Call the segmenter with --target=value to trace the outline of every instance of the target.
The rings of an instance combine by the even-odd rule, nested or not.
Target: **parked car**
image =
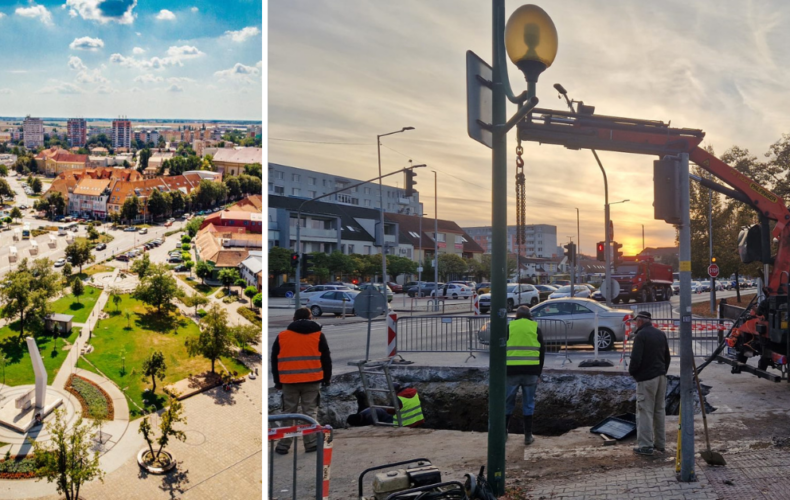
[[[147,228],[141,228],[138,232],[139,234],[143,234],[143,235],[148,233],[148,232]]]
[[[458,299],[463,299],[470,298],[474,292],[474,289],[463,284],[450,282],[437,290],[431,291],[430,296],[432,297],[436,296],[438,291],[438,296],[447,298]]]
[[[324,313],[332,313],[336,316],[340,316],[345,308],[346,314],[354,314],[354,301],[360,292],[351,290],[337,290],[333,291],[326,291],[320,294],[310,297],[307,302],[307,306],[314,317],[319,317]]]
[[[420,285],[414,286],[407,290],[407,294],[411,297],[425,297],[430,295],[432,291],[436,288],[436,283],[430,282],[425,282]],[[443,283],[439,283],[438,286],[441,287],[445,284]]]
[[[62,258],[60,259],[59,259],[54,263],[54,267],[61,267],[65,266],[66,262],[66,260]]]
[[[450,283],[460,284],[464,285],[473,289],[476,289],[476,282],[472,281],[456,280],[452,280],[454,281],[450,281]]]
[[[117,255],[115,259],[122,262],[128,262],[130,259],[128,255],[126,254]]]
[[[168,260],[169,263],[182,263],[183,261],[183,259],[179,256],[171,256]],[[284,296],[286,295],[281,295]]]
[[[549,285],[535,285],[535,287],[539,293],[539,299],[541,302],[547,300],[551,294],[555,292],[559,288]]]
[[[324,284],[331,285],[341,285],[346,287],[352,290],[359,290],[359,286],[357,284],[339,281],[331,281],[333,282],[328,282]]]
[[[557,328],[556,323],[545,320],[563,320],[567,326],[567,339],[569,344],[587,344],[594,345],[594,330],[596,311],[598,318],[598,349],[603,350],[611,350],[616,342],[622,342],[625,334],[625,320],[631,317],[632,311],[628,309],[614,309],[590,299],[578,298],[549,300],[532,308],[532,316],[538,323],[542,330],[544,341],[559,343],[564,342],[564,328]],[[488,344],[490,340],[490,327],[488,321],[478,332],[478,340],[483,344]]]
[[[680,293],[680,282],[678,281],[673,281],[672,288],[673,294],[677,295],[678,294]]]
[[[171,227],[173,223],[172,221],[168,221],[164,223],[164,227]]]
[[[570,293],[571,289],[570,285],[566,285],[561,287],[556,291],[549,295],[549,299],[556,299],[561,298],[570,297]],[[592,294],[589,288],[583,285],[574,285],[574,297],[585,298],[590,298]]]
[[[537,304],[540,300],[538,291],[533,285],[527,284],[522,284],[512,283],[507,285],[507,311],[510,312],[521,305],[527,305],[531,306]],[[483,315],[489,312],[491,305],[491,293],[486,293],[479,296],[478,301],[480,311]]]
[[[134,232],[138,230],[136,228],[132,226],[129,226],[123,229],[124,232]]]
[[[475,288],[478,295],[485,293],[489,293],[490,291],[490,286],[491,286],[490,282],[484,282],[477,284]]]
[[[295,292],[295,286],[296,286],[294,282],[285,282],[280,285],[270,290],[270,296],[275,297],[285,297],[287,292]],[[308,288],[307,284],[302,283],[300,287],[300,291]],[[180,257],[178,257],[178,258],[180,262]]]
[[[188,267],[182,264],[177,266],[173,269],[176,272],[186,272],[189,270]]]
[[[410,289],[417,286],[422,283],[424,284],[426,282],[422,281],[410,281],[405,283],[402,287],[403,289],[403,293],[408,293],[409,289]]]
[[[403,286],[395,282],[387,282],[387,286],[392,290],[392,292],[397,294],[399,293],[403,293]]]
[[[104,243],[99,243],[95,248],[96,251],[101,251],[107,248],[107,245]]]
[[[327,285],[316,285],[308,288],[302,292],[300,292],[300,303],[306,304],[309,298],[316,296],[323,293],[327,291],[334,291],[339,290],[346,291],[351,290],[344,285]]]
[[[390,288],[379,283],[365,283],[359,285],[359,290],[361,291],[366,289],[372,286],[381,293],[386,293],[387,302],[391,302],[394,296],[393,292]]]

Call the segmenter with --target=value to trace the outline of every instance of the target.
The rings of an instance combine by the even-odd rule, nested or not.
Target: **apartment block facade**
[[[132,125],[130,120],[124,119],[118,119],[112,121],[112,143],[114,148],[130,148],[132,139]]]
[[[552,225],[540,224],[533,224],[525,226],[525,243],[519,252],[516,226],[512,225],[507,227],[507,235],[508,253],[517,254],[526,257],[553,258],[558,256],[557,227]],[[486,252],[490,254],[492,231],[492,226],[479,226],[477,227],[467,227],[463,228]]]
[[[78,147],[80,148],[85,146],[87,139],[87,127],[86,120],[82,118],[73,118],[68,120],[67,125],[67,136],[70,147]]]
[[[23,122],[23,130],[24,144],[27,149],[34,149],[44,145],[44,128],[43,121],[39,118],[33,118],[28,115]]]

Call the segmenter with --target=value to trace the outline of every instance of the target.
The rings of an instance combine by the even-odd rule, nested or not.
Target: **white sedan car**
[[[462,284],[450,283],[446,287],[441,287],[438,291],[440,297],[456,299],[463,298],[470,298],[474,293],[474,288]],[[430,293],[431,297],[435,296],[436,292],[435,290]]]
[[[592,293],[589,288],[583,285],[574,285],[574,298],[590,298]],[[555,292],[549,295],[549,299],[566,298],[570,297],[571,290],[570,285],[566,285],[561,287]]]
[[[348,291],[352,290],[348,287],[343,285],[315,285],[301,292],[300,293],[300,304],[305,305],[311,297],[319,295],[323,293],[323,292],[336,290],[341,291]]]
[[[61,267],[65,266],[66,262],[66,260],[62,258],[60,259],[59,259],[54,263],[54,267]]]

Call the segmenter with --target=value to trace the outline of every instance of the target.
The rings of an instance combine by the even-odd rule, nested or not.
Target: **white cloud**
[[[77,38],[68,46],[73,50],[86,50],[95,51],[99,49],[104,47],[104,41],[98,38],[93,38],[86,36],[85,37]]]
[[[102,84],[106,84],[109,83],[109,80],[102,76],[100,69],[96,69],[92,70],[88,70],[80,72],[77,76],[76,81],[79,83]]]
[[[83,71],[88,69],[80,58],[76,56],[69,57],[68,66],[71,70]]]
[[[221,80],[232,80],[247,83],[254,83],[254,80],[249,77],[259,75],[261,71],[257,68],[252,66],[247,66],[237,62],[232,68],[215,72],[213,75]]]
[[[172,21],[176,19],[176,17],[174,13],[166,9],[163,9],[157,14],[156,19],[161,20],[165,20]]]
[[[183,66],[182,60],[195,58],[206,55],[195,46],[184,46],[170,46],[167,52],[167,57],[153,57],[147,60],[124,56],[118,53],[112,54],[109,60],[112,63],[127,67],[132,67],[145,70],[155,69],[156,70],[174,66]]]
[[[226,31],[224,36],[231,38],[235,42],[243,42],[261,33],[261,31],[256,27],[246,27],[242,29],[237,31]]]
[[[38,18],[44,25],[52,25],[52,16],[45,6],[41,5],[31,4],[31,7],[21,7],[16,9],[15,12],[19,16],[31,18]]]
[[[70,12],[69,13],[70,17],[74,18],[78,16],[79,16],[78,12],[72,9],[68,11]],[[64,5],[65,7],[65,4]]]
[[[25,74],[29,72],[26,70],[9,70],[8,72],[12,74]]]
[[[193,6],[190,10],[192,11],[190,12],[197,13],[199,9],[197,8],[199,7]]]
[[[79,94],[83,93],[82,89],[71,83],[64,82],[57,85],[46,87],[41,89],[36,93],[43,94],[51,94],[55,93],[62,94]]]
[[[0,19],[3,19],[1,18],[6,17],[6,15],[4,13],[0,12]]]
[[[105,85],[104,85],[97,87],[96,92],[98,94],[110,94],[117,93],[118,91],[112,88]]]
[[[73,10],[69,13],[74,17],[79,14],[83,19],[96,21],[102,24],[113,22],[120,24],[133,24],[136,15],[133,11],[137,4],[137,0],[67,0],[65,5]]]
[[[145,49],[138,47],[134,47],[132,52],[134,53],[132,54],[139,55],[145,53]]]
[[[133,87],[129,89],[129,92],[134,93],[139,93],[144,91],[138,87]]]
[[[179,83],[192,83],[196,82],[196,80],[191,78],[185,77],[171,77],[167,79],[168,83],[174,84]]]
[[[164,78],[156,76],[152,74],[145,74],[143,75],[137,76],[134,80],[135,83],[153,83],[162,82]]]
[[[0,94],[1,94],[5,95],[10,94],[13,92],[11,89],[5,88],[0,88]]]
[[[184,59],[198,57],[204,55],[200,50],[193,46],[184,45],[179,47],[177,46],[173,46],[169,47],[167,53],[169,57],[176,59]]]
[[[167,91],[170,92],[178,93],[183,92],[184,89],[180,86],[176,84],[173,84],[169,87],[168,87]]]

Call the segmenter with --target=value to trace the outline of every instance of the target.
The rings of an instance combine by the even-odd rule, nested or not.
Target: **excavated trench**
[[[635,381],[626,374],[607,372],[555,371],[545,370],[537,389],[533,433],[540,435],[557,436],[579,427],[592,427],[608,417],[635,412]],[[409,383],[418,390],[425,419],[425,428],[486,432],[488,425],[488,370],[476,368],[423,367],[405,366],[392,369],[393,380],[402,384]],[[338,428],[345,428],[347,416],[357,411],[357,399],[353,393],[361,385],[359,374],[355,372],[334,376],[331,386],[321,390],[321,406],[319,412],[319,422]],[[677,377],[670,376],[667,389],[667,415],[678,415],[679,394],[675,388],[679,382]],[[509,431],[516,433],[523,431],[521,416],[521,397],[519,393]],[[270,393],[268,402],[270,415],[280,411],[280,397],[275,393]],[[703,397],[711,387],[702,385]],[[706,411],[711,412],[716,410],[706,402]],[[699,400],[695,399],[695,412],[699,413]],[[383,377],[373,382],[384,386]]]

